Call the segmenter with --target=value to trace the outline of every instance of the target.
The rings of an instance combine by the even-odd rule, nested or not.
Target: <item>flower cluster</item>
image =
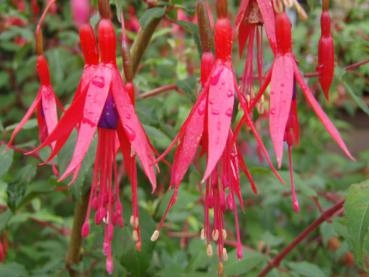
[[[69,186],[77,179],[84,159],[95,137],[98,138],[87,212],[81,231],[83,238],[90,234],[90,217],[93,212],[95,224],[104,226],[103,252],[106,257],[106,271],[113,273],[112,242],[115,227],[123,227],[121,188],[117,172],[117,155],[122,154],[126,174],[130,181],[132,193],[132,213],[130,221],[137,250],[141,249],[141,238],[137,192],[138,186],[136,157],[140,161],[141,167],[152,187],[153,192],[156,188],[156,166],[176,146],[171,171],[169,188],[173,190],[173,194],[162,218],[151,238],[152,242],[157,240],[167,215],[179,196],[179,188],[190,166],[195,160],[204,157],[206,163],[201,184],[201,201],[204,207],[204,222],[200,237],[206,241],[206,251],[209,256],[213,255],[212,241],[216,242],[219,270],[223,269],[223,261],[228,258],[225,244],[228,232],[233,230],[225,224],[225,213],[233,214],[238,259],[243,257],[237,205],[244,208],[240,177],[240,172],[244,173],[250,183],[252,190],[257,194],[257,188],[239,146],[239,135],[244,125],[254,136],[261,155],[279,181],[285,183],[276,170],[254,123],[254,109],[261,99],[268,99],[270,106],[267,111],[258,111],[269,119],[269,133],[273,145],[278,167],[282,166],[284,147],[288,148],[292,202],[296,212],[300,210],[295,189],[292,161],[292,148],[299,144],[300,136],[297,99],[299,86],[308,104],[316,114],[327,131],[349,158],[353,159],[338,131],[323,110],[307,85],[298,66],[292,48],[292,38],[291,23],[281,0],[245,0],[241,2],[234,29],[229,16],[226,0],[216,0],[217,18],[215,24],[210,24],[210,9],[206,2],[198,0],[197,13],[202,52],[201,61],[200,92],[192,109],[170,146],[160,157],[156,158],[157,152],[150,142],[135,110],[135,89],[133,83],[134,70],[131,65],[124,23],[132,32],[141,30],[133,6],[129,8],[130,20],[126,22],[121,15],[122,29],[122,53],[126,82],[124,82],[116,62],[116,36],[108,1],[99,0],[99,9],[101,18],[97,25],[97,39],[93,28],[88,22],[91,10],[87,1],[72,1],[73,18],[79,30],[81,48],[85,63],[79,84],[69,108],[64,111],[52,88],[48,65],[41,46],[41,24],[48,10],[56,12],[54,1],[50,1],[42,16],[36,33],[37,71],[40,81],[40,89],[33,103],[11,136],[9,146],[35,110],[39,128],[40,145],[31,154],[45,147],[51,147],[51,153],[45,163],[52,161],[61,151],[73,131],[78,133],[73,154],[66,169],[58,179],[62,181],[70,177]],[[320,84],[327,98],[333,78],[334,68],[334,52],[327,1],[323,1],[323,11],[321,17],[321,38],[319,42],[318,72]],[[238,37],[240,55],[246,52],[244,71],[239,84],[232,62],[233,38],[235,32]],[[265,31],[274,59],[268,71],[264,73],[264,58],[263,35]],[[231,125],[238,103],[243,117],[233,130]],[[57,105],[63,113],[58,121]],[[22,7],[22,1],[14,1]],[[266,92],[270,84],[270,94]]]

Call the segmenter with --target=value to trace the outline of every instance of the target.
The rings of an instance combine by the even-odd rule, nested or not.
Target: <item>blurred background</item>
[[[254,196],[244,175],[241,180],[246,209],[239,212],[242,240],[245,250],[244,260],[238,261],[235,256],[232,214],[228,214],[230,223],[226,228],[229,235],[227,244],[229,259],[224,265],[225,276],[256,276],[265,265],[325,210],[345,198],[349,186],[369,178],[369,64],[348,71],[346,67],[369,58],[369,1],[334,0],[331,5],[332,30],[335,41],[336,70],[330,103],[324,99],[317,78],[309,78],[308,82],[325,110],[341,132],[357,161],[349,161],[337,148],[298,90],[301,143],[293,150],[294,172],[301,211],[297,215],[292,208],[289,186],[280,185],[260,156],[252,135],[243,131],[239,141],[242,151],[255,178],[259,194]],[[22,154],[38,145],[36,118],[31,119],[17,138],[12,150],[5,152],[5,143],[36,95],[39,84],[35,69],[34,30],[46,1],[19,1],[1,0],[0,5],[0,128],[1,136],[0,163],[0,276],[105,276],[105,261],[101,248],[103,237],[103,229],[92,224],[91,235],[83,241],[81,262],[71,268],[65,266],[75,207],[87,193],[91,180],[91,167],[94,162],[93,148],[85,161],[77,182],[68,190],[65,183],[58,183],[49,166],[39,167],[40,159],[45,159],[49,153],[47,149],[35,156],[26,156]],[[200,59],[198,30],[194,19],[195,1],[173,0],[166,12],[159,1],[133,1],[118,1],[124,8],[129,40],[134,41],[138,31],[154,18],[163,17],[141,62],[134,82],[137,89],[137,112],[154,146],[162,153],[177,133],[195,101],[199,86]],[[113,247],[115,270],[112,276],[217,276],[217,257],[207,258],[205,243],[198,238],[203,224],[203,211],[199,186],[204,166],[200,163],[192,166],[181,187],[177,203],[171,210],[159,240],[152,244],[150,237],[163,213],[171,195],[167,190],[169,179],[169,169],[164,163],[158,176],[159,188],[153,195],[148,182],[139,169],[139,199],[143,247],[141,252],[136,252],[131,237],[132,230],[128,223],[123,230],[116,230]],[[338,216],[322,224],[289,254],[277,269],[273,269],[268,276],[367,276],[355,260],[345,217]],[[72,20],[70,1],[60,0],[52,8],[44,23],[44,48],[49,63],[54,90],[65,106],[70,103],[82,72],[83,60],[80,53],[78,31]],[[294,50],[301,70],[306,73],[316,72],[317,46],[320,35],[320,1],[299,1],[308,15],[307,21],[300,20],[294,9],[288,12],[296,20],[293,28]],[[129,222],[131,193],[127,178],[121,169],[122,199],[125,221]],[[267,120],[255,114],[255,122],[272,156]],[[65,168],[72,154],[75,136],[70,139],[57,160],[61,170]],[[240,58],[235,43],[233,61],[237,74],[241,76],[245,57]],[[239,1],[228,1],[233,24],[236,17]],[[98,1],[92,1],[91,23],[94,27],[100,18],[95,11]],[[270,50],[265,48],[265,69],[273,62]],[[283,178],[289,183],[288,163],[280,171]],[[120,35],[120,25],[113,11],[116,31]],[[243,115],[239,111],[233,124]],[[117,3],[111,0],[114,12]],[[121,69],[121,58],[117,64]]]

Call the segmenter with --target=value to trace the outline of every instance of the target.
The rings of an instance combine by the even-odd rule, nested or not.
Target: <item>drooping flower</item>
[[[322,88],[325,96],[328,101],[329,99],[329,91],[333,80],[334,74],[334,41],[331,32],[331,20],[329,12],[329,0],[323,0],[323,7],[321,15],[321,36],[319,41],[318,50],[318,65],[317,70],[319,74],[319,81]]]
[[[20,122],[14,130],[8,143],[9,148],[10,147],[16,136],[26,123],[35,111],[36,111],[39,130],[39,138],[41,143],[45,141],[46,137],[53,131],[58,121],[57,106],[63,111],[63,108],[56,96],[51,83],[49,67],[46,58],[43,53],[42,46],[42,42],[41,25],[49,9],[53,2],[50,2],[41,16],[36,32],[36,42],[38,53],[36,64],[36,69],[40,82],[40,86],[36,97],[28,110]],[[50,144],[52,150],[55,144]]]
[[[89,219],[92,208],[95,212],[95,224],[104,223],[104,244],[103,251],[106,257],[106,269],[110,274],[113,270],[111,244],[115,225],[123,226],[119,187],[117,176],[116,161],[117,149],[119,148],[123,156],[127,174],[131,181],[133,204],[131,222],[134,228],[133,237],[136,242],[136,248],[140,249],[141,245],[137,201],[136,154],[141,162],[142,167],[154,190],[156,186],[153,149],[137,116],[132,101],[116,65],[116,37],[113,25],[109,19],[103,18],[98,25],[98,39],[101,62],[86,76],[86,85],[81,81],[79,94],[75,98],[55,129],[38,149],[42,148],[54,142],[64,144],[66,138],[76,126],[78,129],[78,134],[75,149],[71,160],[67,168],[59,180],[63,180],[73,174],[72,182],[77,178],[81,164],[97,131],[98,141],[87,215],[81,232],[84,237],[89,234]]]
[[[239,232],[236,197],[242,207],[243,203],[240,186],[239,167],[243,171],[249,180],[254,191],[257,192],[252,177],[235,143],[235,139],[230,128],[233,111],[235,93],[238,93],[231,61],[232,39],[232,27],[228,18],[221,16],[215,24],[215,60],[210,48],[202,43],[203,52],[201,62],[201,81],[202,89],[194,106],[175,139],[159,159],[167,154],[174,146],[178,142],[171,171],[170,188],[174,190],[170,201],[158,226],[151,239],[155,242],[158,238],[165,219],[171,207],[175,204],[181,182],[195,156],[200,144],[203,152],[207,157],[207,165],[202,182],[205,186],[204,201],[204,228],[201,233],[201,237],[207,241],[207,255],[212,255],[211,240],[217,241],[217,252],[220,262],[220,272],[222,265],[222,261],[227,258],[227,253],[224,247],[227,232],[224,223],[224,214],[228,209],[234,213],[237,242],[237,257],[242,258],[242,246]],[[259,144],[262,148],[266,158],[277,177],[283,182],[271,163],[267,152],[250,119],[248,123]],[[212,225],[210,221],[210,209],[214,209],[214,218]],[[202,10],[198,10],[199,21],[202,19],[199,15]],[[200,35],[202,32],[200,22]]]
[[[350,159],[354,159],[347,148],[338,131],[318,103],[313,94],[305,82],[303,77],[296,63],[296,60],[292,50],[291,24],[289,18],[283,10],[278,10],[276,17],[276,26],[277,48],[276,56],[272,66],[266,76],[265,80],[253,102],[250,109],[259,101],[269,84],[271,84],[270,93],[270,105],[269,120],[270,134],[276,155],[279,168],[282,164],[283,150],[283,142],[288,119],[290,114],[293,92],[293,84],[295,79],[300,87],[308,103],[314,111],[327,131],[343,151]]]
[[[263,77],[263,32],[262,28],[264,27],[271,48],[274,53],[276,52],[275,19],[273,8],[270,0],[242,0],[236,20],[236,28],[238,32],[239,52],[241,56],[246,46],[246,58],[242,80],[241,90],[244,96],[251,99],[254,97],[252,89],[254,77],[254,68],[255,66],[254,55],[256,55],[257,76],[261,84]],[[254,49],[256,45],[256,52]]]

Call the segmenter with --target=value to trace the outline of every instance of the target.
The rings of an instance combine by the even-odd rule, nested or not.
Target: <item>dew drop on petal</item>
[[[275,115],[276,113],[275,107],[274,109],[273,107],[270,111],[271,115]]]
[[[228,108],[230,109],[227,109],[226,114],[227,116],[231,117],[233,113],[233,109],[232,108]]]
[[[136,135],[135,131],[129,126],[126,124],[124,124],[124,128],[126,132],[126,134],[129,140],[132,141],[135,139]]]
[[[125,118],[129,120],[131,118],[131,114],[130,113],[126,113]]]
[[[233,89],[232,91],[231,89],[227,91],[227,95],[228,97],[232,97],[234,94]]]
[[[92,84],[100,88],[104,87],[105,83],[105,81],[104,77],[100,76],[95,76],[92,81]]]
[[[199,106],[198,111],[199,115],[203,115],[206,109],[206,105],[205,101],[202,101]]]
[[[216,109],[212,109],[211,111],[213,115],[219,115],[220,113],[220,111]]]
[[[210,84],[212,85],[216,85],[219,81],[220,76],[223,70],[223,67],[218,67],[214,73],[212,75],[210,80]]]

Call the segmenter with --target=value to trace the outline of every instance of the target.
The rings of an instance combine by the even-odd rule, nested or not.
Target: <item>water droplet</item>
[[[219,115],[220,113],[221,112],[217,109],[212,109],[212,111],[211,111],[213,115]]]
[[[223,86],[225,86],[225,81],[222,81],[221,84]]]
[[[205,101],[202,101],[199,106],[198,111],[199,115],[203,115],[206,109],[206,105]]]
[[[281,83],[280,86],[283,87],[286,85],[283,83]]]
[[[270,91],[270,94],[273,95],[276,93],[274,91]]]
[[[135,139],[136,135],[135,131],[132,128],[126,124],[124,124],[124,128],[126,132],[127,136],[130,141],[133,141]]]
[[[229,89],[227,92],[227,96],[230,97],[232,97],[234,94],[233,90]]]
[[[209,100],[208,101],[210,105],[214,104],[214,100],[209,98]]]
[[[93,84],[96,86],[100,88],[104,87],[105,83],[104,77],[100,76],[95,76],[92,81],[92,85]]]
[[[271,115],[275,115],[276,114],[276,110],[277,109],[273,108],[270,110]]]
[[[211,85],[216,85],[219,81],[220,76],[223,70],[223,67],[219,66],[211,77],[210,82]]]
[[[232,108],[228,108],[230,109],[227,109],[226,114],[227,116],[231,117],[233,113],[233,109]]]
[[[130,119],[131,118],[131,114],[130,113],[126,113],[125,117],[127,118],[125,119]]]

